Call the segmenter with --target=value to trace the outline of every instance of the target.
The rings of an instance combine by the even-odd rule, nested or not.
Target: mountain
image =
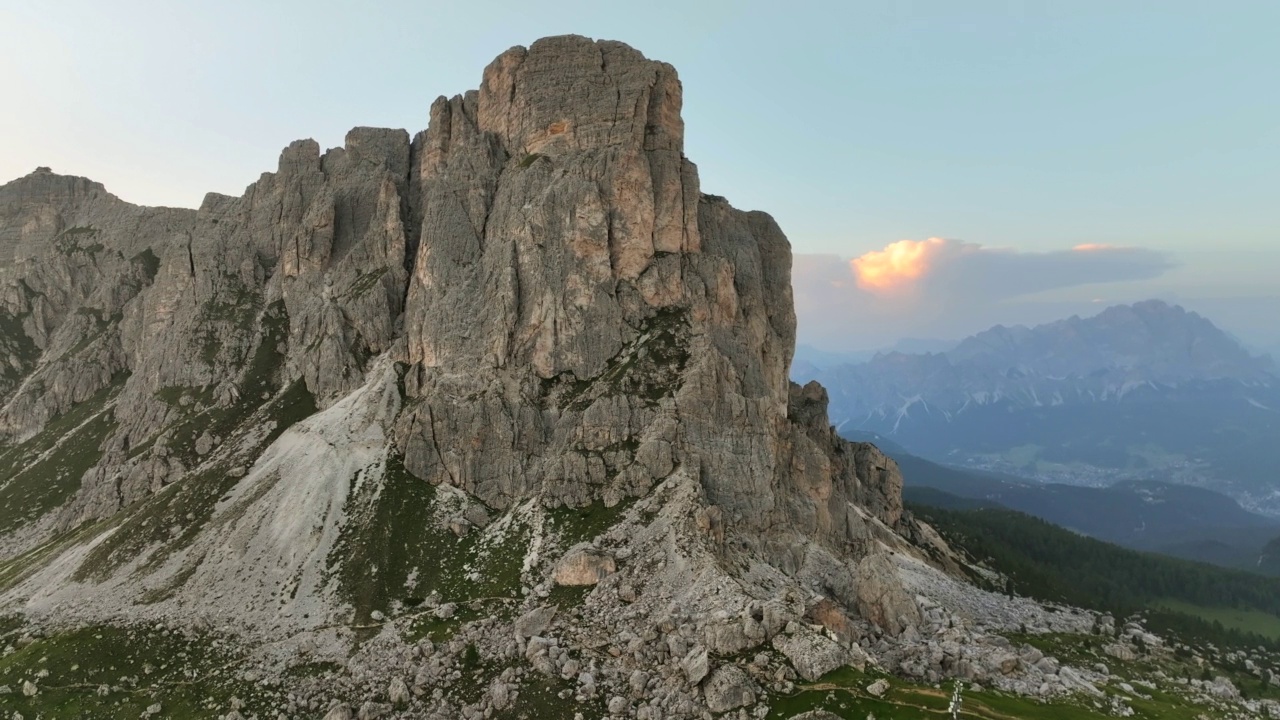
[[[1111,307],[1088,319],[1076,317],[1031,328],[998,326],[961,341],[948,355],[954,362],[1001,370],[1012,367],[1042,376],[1087,377],[1101,388],[1117,392],[1127,383],[1153,383],[1174,384],[1187,381],[1227,379],[1245,382],[1274,382],[1274,365],[1250,355],[1237,341],[1197,314],[1153,299],[1132,305]]]
[[[1072,484],[1102,486],[1122,480],[1157,481],[1196,485],[1226,493],[1254,511],[1280,515],[1276,468],[1280,453],[1280,382],[1271,359],[1254,357],[1205,318],[1156,300],[1109,308],[1089,319],[1076,317],[1032,328],[998,326],[966,339],[946,353],[882,354],[865,363],[847,364],[809,374],[831,389],[831,418],[843,430],[871,431],[893,439],[915,454],[952,464]]]
[[[871,444],[843,441],[830,426],[824,388],[788,382],[795,340],[788,241],[771,218],[701,192],[696,168],[683,154],[682,89],[674,69],[621,44],[566,35],[507,50],[485,69],[479,89],[433,102],[426,131],[355,128],[340,149],[298,140],[240,197],[209,194],[198,210],[134,207],[92,181],[39,170],[0,188],[0,323],[4,344],[0,418],[0,691],[6,712],[32,717],[582,718],[855,717],[937,707],[936,683],[962,678],[967,706],[980,717],[1033,717],[1045,707],[1133,709],[1105,671],[1045,656],[1017,632],[1087,634],[1116,624],[1100,612],[1041,604],[968,584],[981,571],[903,507],[899,467]],[[1224,718],[1280,704],[1214,695],[1200,684],[1169,687],[1162,709],[1193,703]],[[1117,677],[1153,679],[1145,665],[1114,663]]]

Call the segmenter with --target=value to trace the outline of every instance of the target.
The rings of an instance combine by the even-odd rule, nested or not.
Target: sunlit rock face
[[[700,193],[696,169],[684,156],[681,87],[674,69],[619,43],[560,36],[504,52],[485,70],[480,90],[433,102],[425,132],[356,128],[338,149],[298,140],[239,198],[210,194],[198,211],[132,207],[89,182],[40,172],[0,188],[0,248],[15,257],[2,274],[5,368],[0,426],[7,437],[8,504],[0,517],[0,558],[22,560],[0,578],[2,606],[66,622],[159,618],[322,654],[350,647],[355,629],[408,627],[427,608],[439,622],[456,622],[478,655],[565,673],[566,656],[536,632],[563,636],[566,621],[579,629],[562,644],[578,654],[624,631],[654,647],[609,656],[599,682],[620,687],[640,667],[681,699],[668,715],[693,716],[706,704],[686,669],[767,645],[819,599],[840,635],[780,645],[822,650],[820,661],[865,662],[857,638],[908,634],[922,619],[896,562],[932,567],[908,539],[930,536],[902,510],[898,468],[872,446],[841,441],[827,423],[825,390],[787,380],[795,337],[789,242],[770,217]],[[719,671],[715,707],[736,707],[757,697],[740,670]],[[410,656],[403,634],[389,633],[366,651],[390,667]],[[540,610],[567,587],[581,605],[573,615]],[[679,640],[642,640],[654,626],[679,628]],[[494,601],[493,623],[466,626]],[[931,562],[953,562],[939,538]]]

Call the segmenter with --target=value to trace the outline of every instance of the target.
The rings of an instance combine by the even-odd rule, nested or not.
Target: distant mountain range
[[[1008,473],[1044,481],[1100,487],[1123,481],[1152,481],[1195,485],[1227,493],[1249,509],[1280,516],[1280,382],[1273,359],[1255,356],[1201,315],[1156,300],[1108,308],[1092,318],[1075,317],[1031,328],[998,326],[961,341],[950,351],[938,353],[881,353],[862,363],[792,366],[796,380],[818,379],[830,390],[832,421],[843,431],[869,431],[888,437],[913,454],[954,465]]]

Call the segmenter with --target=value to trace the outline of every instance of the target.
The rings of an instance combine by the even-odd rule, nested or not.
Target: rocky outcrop
[[[852,663],[854,659],[848,651],[832,640],[807,630],[797,629],[794,633],[777,635],[773,641],[773,647],[789,659],[799,674],[808,681],[815,681],[834,670]]]
[[[572,551],[560,561],[553,575],[554,582],[559,585],[574,586],[595,585],[616,571],[616,564],[613,557],[607,554],[585,549]]]
[[[715,713],[725,712],[756,703],[756,694],[752,687],[752,683],[744,671],[735,665],[724,665],[707,679],[704,690],[708,708]]]
[[[20,482],[35,482],[58,447],[88,450],[77,466],[56,468],[64,496],[18,510],[24,521],[0,533],[7,558],[52,541],[0,582],[0,605],[70,621],[160,617],[192,627],[228,626],[272,651],[320,655],[351,646],[356,632],[380,632],[368,651],[399,675],[380,678],[368,696],[308,708],[335,717],[368,717],[427,702],[443,716],[477,716],[518,703],[524,669],[573,686],[572,697],[637,717],[686,717],[762,706],[764,689],[872,662],[863,644],[911,634],[923,619],[894,559],[948,560],[946,545],[903,511],[896,465],[870,445],[843,442],[827,422],[825,390],[786,379],[795,340],[788,241],[771,218],[701,193],[695,166],[683,156],[682,90],[674,70],[621,44],[563,36],[506,51],[485,70],[480,90],[433,103],[425,132],[356,128],[338,149],[298,140],[239,198],[210,194],[197,212],[131,207],[87,181],[37,172],[0,192],[0,248],[20,259],[4,276],[7,368],[0,427],[22,447]],[[460,715],[457,697],[426,693],[486,664],[505,668]],[[406,640],[417,622],[459,633],[447,646]],[[927,556],[910,541],[936,538]]]

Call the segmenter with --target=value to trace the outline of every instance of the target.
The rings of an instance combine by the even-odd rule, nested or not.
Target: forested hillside
[[[912,511],[935,526],[948,540],[1008,577],[1004,591],[1111,612],[1121,618],[1142,611],[1152,626],[1190,637],[1222,643],[1280,646],[1280,592],[1279,579],[1127,549],[1085,537],[1020,512],[993,508],[955,510],[915,504]],[[1224,611],[1249,620],[1223,623]]]

